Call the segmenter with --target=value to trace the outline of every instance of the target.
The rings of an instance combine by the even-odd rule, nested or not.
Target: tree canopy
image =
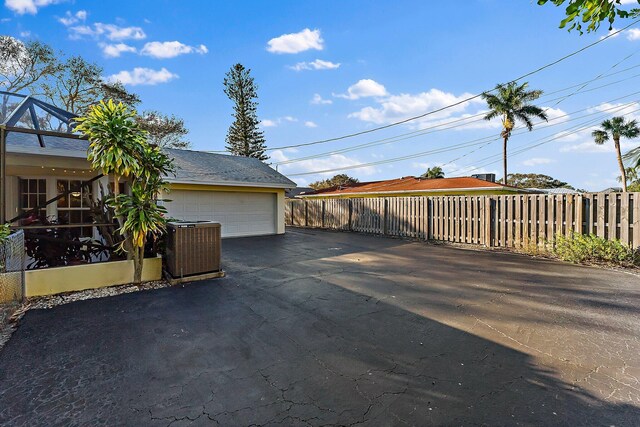
[[[507,160],[507,145],[517,121],[523,123],[530,132],[533,128],[532,118],[537,118],[547,121],[547,116],[545,110],[531,103],[542,95],[542,90],[532,90],[528,89],[528,82],[524,82],[520,84],[514,82],[510,82],[506,84],[498,84],[493,91],[482,94],[482,98],[486,101],[489,110],[484,118],[490,120],[500,117],[502,122],[502,128],[501,135],[503,139],[503,175],[508,181]]]
[[[156,111],[146,111],[136,119],[140,127],[147,132],[147,138],[148,142],[163,148],[169,148],[186,149],[190,147],[190,142],[183,139],[189,132],[185,126],[184,120],[173,115],[169,116]]]
[[[335,187],[342,186],[346,186],[354,184],[359,183],[359,179],[351,177],[346,174],[338,174],[330,178],[314,182],[308,185],[313,189],[317,190]]]
[[[246,68],[238,62],[226,74],[224,80],[224,92],[234,104],[232,116],[234,120],[230,126],[226,138],[226,149],[234,155],[257,158],[261,160],[267,160],[266,149],[266,143],[263,132],[259,128],[260,121],[257,116],[257,86],[251,74],[251,70]]]
[[[519,173],[512,173],[514,174],[509,174],[508,179],[509,184],[521,188],[539,188],[543,189],[562,188],[569,188],[574,189],[568,183],[554,178],[548,175],[532,173],[527,174]]]
[[[420,178],[425,179],[435,179],[444,178],[445,174],[441,167],[437,166],[436,166],[432,168],[428,168],[426,172],[420,176]]]
[[[597,31],[603,21],[609,22],[609,30],[613,30],[613,24],[616,18],[631,18],[640,16],[640,8],[634,8],[629,10],[621,8],[624,4],[630,3],[619,0],[538,0],[539,5],[550,3],[556,6],[562,6],[566,4],[565,13],[566,17],[560,22],[560,28],[568,28],[569,31],[575,29],[583,34],[583,25],[587,25],[586,31],[590,32]]]

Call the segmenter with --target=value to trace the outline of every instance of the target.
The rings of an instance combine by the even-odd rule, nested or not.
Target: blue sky
[[[598,34],[569,33],[557,28],[564,11],[551,6],[541,7],[528,0],[469,0],[464,2],[372,1],[275,2],[6,0],[0,14],[1,33],[24,39],[38,39],[69,55],[79,54],[105,67],[105,78],[118,78],[143,99],[141,109],[155,109],[185,118],[194,150],[223,150],[225,133],[231,121],[231,103],[223,93],[222,80],[229,67],[238,61],[250,68],[259,86],[259,112],[269,147],[288,146],[362,131],[436,109],[483,91],[535,69],[595,41],[608,33],[604,26]],[[612,146],[597,147],[590,138],[591,125],[615,113],[640,117],[640,94],[636,94],[640,69],[640,27],[633,28],[528,79],[532,87],[550,93],[539,101],[552,120],[530,132],[516,131],[510,142],[510,172],[545,173],[581,188],[596,191],[616,184],[617,166]],[[365,181],[420,174],[429,166],[443,165],[448,177],[481,172],[501,172],[501,143],[489,137],[498,137],[500,123],[476,120],[486,106],[475,100],[426,118],[354,138],[301,148],[269,151],[270,162],[276,163],[390,138],[376,145],[277,166],[279,170],[301,185],[342,171]],[[297,175],[372,162],[386,163],[322,174]],[[604,75],[586,86],[552,93]],[[640,144],[636,141],[623,144],[625,150]],[[575,95],[561,99],[579,89]]]

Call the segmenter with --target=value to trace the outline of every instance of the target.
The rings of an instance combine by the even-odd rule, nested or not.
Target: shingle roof
[[[294,188],[296,184],[258,159],[244,157],[187,150],[167,149],[168,154],[175,160],[176,172],[176,177],[170,176],[169,180],[175,182],[191,182],[204,184],[209,183],[213,184],[236,183],[267,185],[274,185],[279,187]],[[36,135],[14,132],[8,132],[7,137],[7,151],[12,152],[27,152],[33,154],[56,155],[67,155],[71,157],[85,156],[89,143],[85,140],[48,136],[44,136],[46,148],[41,148]]]
[[[168,154],[174,158],[177,171],[177,177],[171,177],[169,181],[186,181],[202,183],[210,182],[217,183],[225,182],[234,183],[271,184],[293,188],[296,184],[258,159],[252,158],[187,150],[167,149]]]
[[[404,177],[401,178],[383,181],[377,181],[354,184],[347,187],[338,188],[334,187],[317,191],[311,194],[301,195],[304,197],[309,195],[314,196],[331,196],[355,194],[370,193],[391,193],[420,192],[453,190],[482,189],[493,189],[497,190],[504,189],[516,190],[516,188],[497,183],[470,177],[444,178],[434,179],[422,179],[414,177]]]

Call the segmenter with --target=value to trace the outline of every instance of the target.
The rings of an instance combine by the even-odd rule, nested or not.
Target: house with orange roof
[[[520,188],[495,182],[495,174],[485,174],[467,177],[439,178],[428,179],[410,176],[390,180],[365,182],[301,193],[297,197],[306,198],[338,198],[371,197],[430,196],[477,195],[502,195],[535,193],[535,191]]]

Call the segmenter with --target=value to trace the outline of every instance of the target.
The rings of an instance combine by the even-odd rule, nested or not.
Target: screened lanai
[[[41,268],[79,262],[91,262],[93,258],[103,260],[106,252],[114,248],[104,238],[106,227],[111,235],[115,224],[96,214],[100,210],[98,199],[109,187],[109,180],[98,172],[94,171],[87,159],[88,141],[74,130],[74,119],[76,115],[31,96],[0,91],[0,223],[10,223],[12,228],[25,230],[27,254],[33,268]]]

